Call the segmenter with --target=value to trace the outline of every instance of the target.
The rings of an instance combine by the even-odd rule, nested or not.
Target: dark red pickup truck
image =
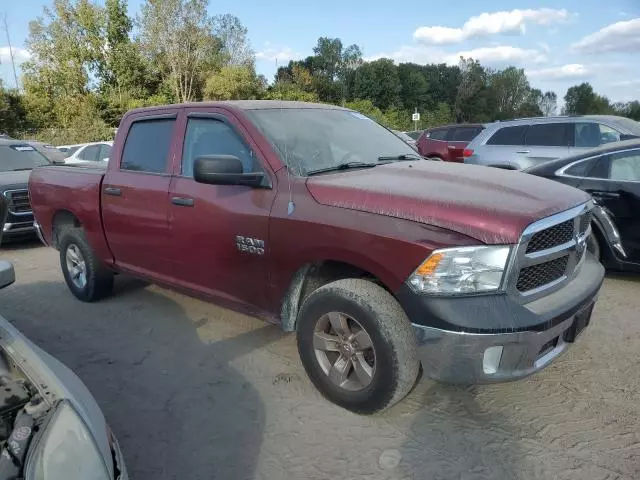
[[[420,362],[427,377],[453,382],[482,383],[518,379],[544,368],[570,345],[588,323],[603,277],[603,267],[584,249],[590,230],[590,197],[578,190],[524,173],[423,160],[398,137],[361,114],[343,108],[293,102],[241,101],[155,107],[131,111],[123,117],[106,171],[80,167],[42,167],[30,175],[30,196],[42,241],[58,249],[64,278],[73,294],[83,301],[95,301],[111,293],[114,272],[129,273],[281,324],[285,331],[296,331],[300,357],[312,381],[328,399],[358,413],[371,413],[388,407],[407,395],[419,375]]]

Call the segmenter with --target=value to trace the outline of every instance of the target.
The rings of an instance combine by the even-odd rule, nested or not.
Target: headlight
[[[470,247],[451,248],[436,250],[422,263],[408,279],[408,283],[416,292],[423,293],[458,294],[487,292],[499,290],[501,285],[511,247],[507,246],[476,246]]]
[[[55,480],[59,479],[74,480],[110,480],[110,475],[103,458],[91,434],[82,420],[75,411],[67,402],[63,402],[56,411],[43,436],[38,443],[35,451],[28,463],[26,479],[31,480]]]

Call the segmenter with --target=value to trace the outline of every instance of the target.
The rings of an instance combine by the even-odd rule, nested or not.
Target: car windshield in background
[[[620,117],[616,118],[616,122],[621,126],[629,131],[631,135],[636,135],[640,138],[640,122],[628,118]]]
[[[49,165],[48,160],[33,147],[25,144],[11,144],[9,145],[0,145],[0,172],[12,171],[29,170],[39,166]]]
[[[416,152],[408,145],[394,134],[362,114],[346,110],[309,108],[291,109],[285,108],[246,111],[248,115],[267,138],[292,173],[304,176],[317,171],[329,171],[338,168],[342,165],[349,164],[355,167],[380,164],[379,156],[401,160],[417,158]]]

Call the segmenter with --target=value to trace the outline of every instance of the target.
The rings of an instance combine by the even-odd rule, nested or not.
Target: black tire
[[[361,414],[371,414],[387,409],[405,397],[414,386],[419,373],[420,363],[418,358],[416,337],[405,313],[393,296],[381,287],[369,281],[360,279],[347,279],[336,281],[323,286],[316,290],[306,299],[299,312],[297,324],[297,342],[300,357],[308,375],[318,390],[330,401],[350,411]],[[361,390],[352,391],[342,388],[331,381],[320,365],[314,350],[314,333],[318,319],[330,312],[341,312],[357,321],[369,335],[375,351],[375,366],[370,383]]]
[[[85,302],[92,302],[100,300],[106,297],[112,292],[114,279],[114,273],[103,265],[94,253],[91,247],[86,240],[83,229],[75,227],[65,227],[58,235],[59,241],[60,263],[63,274],[68,287],[76,298]],[[86,285],[83,287],[78,287],[73,281],[66,262],[67,250],[73,246],[77,247],[80,251],[83,257],[86,270]]]

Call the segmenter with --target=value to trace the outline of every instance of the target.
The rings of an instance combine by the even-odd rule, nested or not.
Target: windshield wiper
[[[422,159],[424,158],[417,154],[399,154],[401,155],[383,156],[378,157],[378,161],[396,161],[419,160],[424,160]]]
[[[24,171],[31,170],[34,168],[20,168],[16,169],[12,169],[12,171]]]
[[[320,169],[312,170],[307,172],[307,176],[313,175],[326,172],[343,170],[361,168],[371,168],[379,165],[374,163],[356,162],[348,162],[340,164],[334,166]]]

